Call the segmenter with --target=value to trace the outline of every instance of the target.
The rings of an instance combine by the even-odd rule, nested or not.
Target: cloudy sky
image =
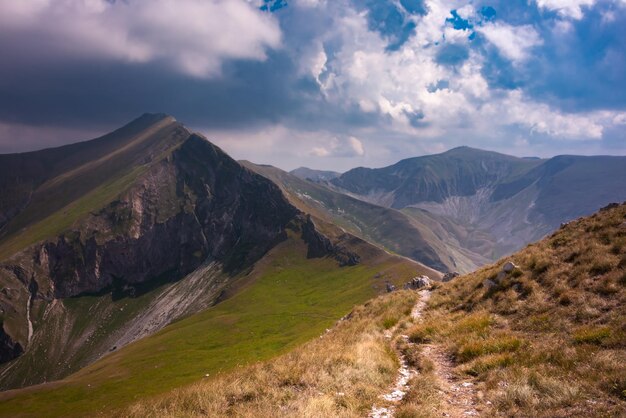
[[[165,112],[204,134],[236,158],[272,164],[288,170],[302,165],[342,171],[355,166],[384,166],[407,157],[443,151],[462,144],[522,156],[550,156],[560,154],[626,154],[626,0],[149,0],[23,0],[0,2],[0,153],[26,151],[92,138],[120,126],[145,112]]]

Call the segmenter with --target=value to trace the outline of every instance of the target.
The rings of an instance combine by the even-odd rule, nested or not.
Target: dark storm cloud
[[[291,35],[283,40],[284,47],[267,50],[265,60],[227,60],[222,63],[219,74],[209,78],[195,77],[181,71],[172,71],[171,63],[164,59],[157,59],[147,63],[130,62],[95,56],[87,58],[55,54],[54,48],[44,48],[38,33],[33,34],[33,41],[3,37],[0,41],[4,64],[0,66],[0,121],[25,125],[50,126],[100,127],[104,129],[117,126],[145,112],[164,112],[175,116],[189,125],[214,129],[239,128],[252,125],[300,120],[303,127],[312,127],[324,119],[329,126],[371,124],[375,118],[354,108],[336,108],[320,105],[321,98],[319,87],[310,76],[299,74],[297,69],[298,49],[315,38],[322,24],[332,24],[327,16],[296,14],[281,2],[270,4],[271,9],[280,9],[284,30]]]
[[[203,123],[219,127],[230,127],[262,120],[275,120],[298,109],[297,90],[293,91],[293,63],[283,54],[273,52],[265,63],[251,61],[226,63],[221,77],[210,79],[191,78],[183,74],[174,73],[162,66],[121,63],[77,61],[48,66],[44,72],[32,65],[24,65],[23,70],[17,73],[3,74],[0,69],[0,120],[23,123],[48,124],[84,124],[115,122],[133,117],[146,111],[161,111],[177,115],[193,124]],[[307,86],[299,86],[303,91]]]

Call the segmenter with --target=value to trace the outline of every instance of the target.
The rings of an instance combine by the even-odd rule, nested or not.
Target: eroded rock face
[[[192,133],[166,157],[149,165],[114,201],[80,219],[60,235],[29,247],[17,253],[0,265],[0,278],[3,285],[16,291],[0,295],[0,309],[11,314],[3,318],[11,322],[10,332],[3,329],[0,335],[0,363],[9,361],[22,353],[29,346],[31,321],[28,317],[32,305],[87,294],[111,293],[113,298],[138,295],[166,282],[176,281],[195,271],[204,263],[211,261],[223,267],[224,272],[234,273],[251,265],[275,245],[286,238],[286,226],[301,213],[288,202],[275,184],[245,168],[203,138]]]
[[[192,135],[170,158],[154,166],[119,200],[113,202],[97,213],[91,215],[77,227],[54,240],[46,242],[32,250],[34,266],[26,270],[41,271],[36,280],[51,280],[54,285],[54,298],[64,298],[86,293],[94,293],[114,287],[142,284],[166,274],[174,279],[182,277],[195,269],[207,258],[217,260],[233,271],[248,265],[285,237],[284,227],[299,212],[286,201],[279,189],[271,182],[241,166],[217,148],[202,138]],[[319,251],[333,250],[320,247]]]
[[[324,235],[319,232],[315,227],[310,215],[306,215],[305,220],[299,219],[299,222],[302,226],[302,237],[308,246],[308,251],[307,256],[310,258],[315,258],[327,256],[333,256],[339,262],[340,266],[350,266],[357,265],[360,261],[359,255],[348,250],[340,245],[334,244]]]
[[[159,329],[179,314],[196,312],[217,300],[229,277],[249,267],[273,247],[287,237],[287,230],[300,231],[314,257],[333,256],[342,266],[359,263],[359,256],[346,250],[341,240],[334,237],[332,242],[317,230],[313,222],[290,204],[274,183],[242,166],[204,138],[190,133],[180,125],[159,133],[158,149],[151,145],[149,158],[142,151],[133,156],[124,156],[129,161],[142,160],[131,168],[137,173],[101,208],[76,218],[71,226],[57,235],[19,251],[0,264],[0,284],[6,291],[0,294],[0,320],[6,321],[0,333],[0,365],[26,352],[26,357],[45,353],[46,358],[54,358],[55,364],[62,364],[97,332],[97,327],[85,329],[80,338],[73,338],[74,312],[67,309],[64,299],[87,294],[111,295],[113,301],[142,294],[170,282],[175,282],[148,307],[126,321],[135,324],[137,318],[144,318],[149,326],[122,330],[124,335],[108,335],[112,344],[101,338],[96,342],[107,350]],[[0,375],[0,388],[4,389],[39,383],[48,378],[62,378],[72,371],[59,368],[45,373],[33,369],[28,377]],[[80,360],[81,367],[96,359],[102,350],[94,344]],[[106,322],[114,308],[108,305],[99,310],[107,314],[91,320],[90,325]],[[109,184],[125,171],[118,171],[103,180],[101,170],[90,174]],[[54,190],[65,192],[61,171]],[[90,185],[78,199],[101,190]],[[83,150],[94,144],[85,143]]]

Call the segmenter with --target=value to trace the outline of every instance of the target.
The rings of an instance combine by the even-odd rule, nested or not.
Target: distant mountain
[[[322,184],[304,180],[274,167],[246,162],[241,162],[247,167],[271,180],[280,186],[293,204],[304,212],[311,213],[319,218],[337,225],[351,233],[395,253],[408,257],[429,267],[443,272],[452,271],[469,272],[486,263],[490,260],[467,249],[468,237],[473,237],[476,241],[480,240],[481,233],[469,230],[457,224],[453,221],[425,211],[414,211],[405,213],[398,210],[369,203],[329,189]]]
[[[121,347],[155,332],[175,320],[199,312],[233,294],[237,283],[273,248],[284,241],[304,241],[308,258],[333,258],[336,267],[358,264],[362,254],[376,254],[380,251],[347,234],[328,229],[329,237],[319,232],[317,225],[287,200],[276,184],[244,167],[201,136],[190,131],[167,115],[148,114],[101,138],[64,147],[20,154],[0,155],[0,363],[0,388],[5,389],[61,378]]]
[[[328,181],[333,179],[341,175],[341,173],[332,171],[327,171],[311,169],[306,167],[300,167],[289,172],[291,174],[301,179],[306,180],[308,179],[314,181]]]
[[[610,202],[626,200],[626,157],[596,156],[559,156],[547,160],[520,158],[461,146],[441,154],[406,159],[388,167],[378,169],[358,168],[349,171],[330,181],[336,189],[373,203],[397,209],[418,208],[449,218],[467,227],[473,227],[494,237],[496,243],[491,253],[483,255],[493,259],[512,252],[554,230],[560,223],[591,213]],[[477,251],[471,245],[470,250]]]

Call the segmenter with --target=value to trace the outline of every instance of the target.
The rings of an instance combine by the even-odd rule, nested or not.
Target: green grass
[[[130,187],[134,181],[152,165],[165,158],[180,145],[181,139],[186,137],[185,133],[177,132],[177,124],[164,125],[152,125],[138,132],[133,132],[122,147],[102,155],[90,155],[89,149],[83,150],[84,154],[78,156],[84,159],[78,167],[72,167],[41,185],[33,192],[31,202],[14,218],[5,226],[0,242],[0,261],[31,245],[46,239],[52,238],[67,230],[79,219],[90,212],[101,209]]]
[[[139,166],[123,176],[107,183],[91,191],[62,209],[34,224],[29,226],[22,230],[3,238],[3,242],[0,246],[0,261],[31,245],[49,238],[57,236],[71,227],[75,221],[93,211],[100,209],[113,200],[123,191],[127,189],[134,181],[139,176],[146,170],[148,166]]]
[[[355,305],[373,296],[372,278],[384,267],[363,265],[339,268],[332,259],[305,259],[300,245],[286,243],[273,250],[258,278],[233,297],[206,311],[173,324],[154,335],[130,345],[71,376],[57,386],[26,389],[10,399],[6,394],[0,398],[0,416],[83,415],[124,406],[138,399],[163,392],[202,379],[205,374],[215,375],[249,363],[270,358],[284,352],[320,334]]]

